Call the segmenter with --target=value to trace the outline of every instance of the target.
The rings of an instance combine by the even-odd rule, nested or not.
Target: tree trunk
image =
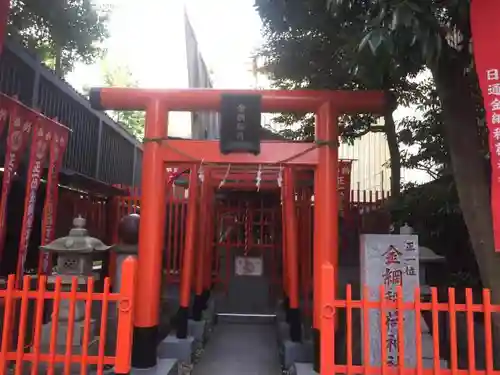
[[[388,109],[384,115],[384,127],[387,139],[388,146],[390,158],[391,178],[391,197],[395,198],[399,197],[401,188],[401,159],[396,129],[392,113],[393,113],[392,109]]]
[[[478,121],[475,109],[475,102],[471,95],[471,89],[459,65],[446,61],[446,57],[441,59],[440,65],[432,71],[443,110],[443,122],[445,137],[450,155],[453,173],[463,217],[468,230],[471,243],[479,270],[483,287],[491,289],[492,302],[500,305],[500,255],[494,250],[493,229],[490,200],[490,191],[488,171],[482,152],[482,141],[479,134]],[[500,355],[497,349],[500,341],[500,316],[493,314],[492,319],[493,325],[494,349],[493,347],[495,368],[500,367]]]
[[[478,119],[476,118],[475,103],[471,95],[470,87],[459,64],[447,61],[446,57],[441,57],[440,65],[433,69],[433,74],[443,111],[445,136],[452,163],[452,167],[463,217],[466,224],[480,273],[483,286],[492,290],[492,298],[495,303],[500,303],[500,255],[495,252],[494,247],[488,171],[485,165],[484,157],[481,152],[482,144],[478,129]]]

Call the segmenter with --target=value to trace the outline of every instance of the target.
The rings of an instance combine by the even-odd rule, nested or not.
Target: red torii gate
[[[188,90],[161,90],[126,88],[102,88],[91,90],[90,100],[95,109],[134,110],[146,110],[146,118],[143,161],[141,215],[139,242],[138,298],[135,319],[133,361],[135,367],[148,368],[156,364],[156,338],[159,321],[159,302],[164,231],[165,202],[164,185],[167,162],[177,165],[203,162],[213,164],[305,166],[315,169],[314,193],[316,202],[320,202],[315,210],[314,275],[314,326],[317,337],[319,337],[321,310],[320,299],[321,291],[321,267],[323,263],[332,264],[336,270],[338,261],[338,195],[332,192],[337,192],[338,162],[338,115],[363,112],[382,113],[385,106],[385,96],[383,92],[363,91],[355,92],[298,90],[294,91],[278,90],[261,90],[257,91],[200,89]],[[316,144],[269,141],[261,143],[260,155],[244,154],[232,154],[224,155],[220,153],[218,141],[180,140],[168,140],[168,111],[220,110],[222,95],[239,95],[258,94],[262,98],[262,112],[312,112],[316,114]],[[189,299],[191,273],[194,262],[195,205],[191,203],[188,214],[183,277],[187,279],[181,282],[181,302]],[[191,173],[190,186],[197,187],[197,176]]]
[[[161,210],[157,209],[164,206],[163,186],[165,174],[164,161],[185,162],[182,155],[172,149],[162,149],[161,145],[166,134],[166,110],[217,109],[221,92],[216,90],[186,91],[175,91],[110,89],[102,91],[101,104],[110,109],[145,109],[147,113],[146,136],[150,141],[144,146],[143,203],[143,216],[141,221],[140,250],[140,275],[138,311],[136,317],[136,333],[134,344],[146,348],[154,344],[158,318],[159,300],[148,296],[159,295],[161,258]],[[271,111],[299,110],[317,112],[317,138],[329,142],[336,141],[337,135],[336,116],[342,113],[359,110],[380,111],[383,100],[379,94],[353,93],[298,91],[294,92],[274,91],[263,91],[264,110]],[[316,254],[321,254],[321,261],[331,262],[335,268],[337,252],[337,196],[326,192],[336,191],[337,147],[323,147],[318,150],[312,150],[303,157],[296,158],[290,165],[316,165],[315,182],[315,194],[323,203],[314,215],[323,219],[316,221],[318,238],[314,245]],[[485,101],[490,129],[494,126],[493,116],[499,113],[490,107],[489,84],[500,84],[500,50],[496,48],[494,36],[500,32],[500,24],[493,18],[500,9],[500,2],[496,0],[472,0],[471,5],[471,25],[474,38],[475,59]],[[232,156],[218,156],[215,147],[207,142],[203,150],[205,158],[211,157],[213,162],[231,162],[263,164],[277,162],[273,155],[273,150],[280,155],[293,155],[289,145],[274,144],[272,149],[264,142],[261,156],[238,156],[234,161]],[[492,184],[492,210],[494,218],[494,230],[497,252],[500,248],[500,180],[496,153],[492,152],[493,179]],[[0,54],[2,50],[6,29],[10,0],[0,0]],[[319,263],[315,261],[315,291],[319,291],[320,281]],[[155,350],[142,350],[152,356],[144,361],[155,364],[156,360]],[[490,149],[494,151],[497,140],[490,131]],[[316,315],[319,311],[315,300],[315,328],[318,328]],[[300,146],[294,146],[294,152],[307,151]],[[187,144],[178,144],[176,150],[182,150]],[[326,231],[325,221],[332,227]],[[152,227],[152,236],[146,235]]]

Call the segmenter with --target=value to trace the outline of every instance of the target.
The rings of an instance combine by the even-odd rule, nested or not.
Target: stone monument
[[[402,299],[406,302],[414,302],[415,289],[419,286],[419,258],[418,235],[402,235],[369,234],[361,236],[360,246],[362,298],[374,301],[386,300],[396,302],[397,288],[401,287]],[[403,317],[404,337],[398,337],[398,321],[400,316],[394,308],[388,308],[384,311],[386,324],[385,342],[381,342],[381,311],[377,309],[370,309],[369,316],[369,327],[361,327],[369,330],[370,366],[380,366],[382,361],[386,362],[390,367],[398,365],[399,342],[403,339],[404,347],[405,367],[416,367],[416,346],[415,319],[421,317],[416,317],[414,311],[405,311]],[[381,359],[381,345],[385,345],[387,357]],[[380,286],[384,286],[384,295],[380,297]],[[363,294],[364,286],[368,289],[368,295]]]

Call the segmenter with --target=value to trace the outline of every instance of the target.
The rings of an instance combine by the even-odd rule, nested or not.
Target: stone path
[[[207,345],[199,363],[195,367],[192,375],[277,375],[281,374],[276,336],[276,330],[274,324],[253,324],[219,323],[215,328],[211,338]]]

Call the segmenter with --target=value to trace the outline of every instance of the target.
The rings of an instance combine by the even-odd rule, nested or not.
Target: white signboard
[[[418,236],[414,235],[370,235],[361,235],[360,251],[361,261],[361,285],[369,287],[369,296],[362,296],[376,302],[382,297],[389,301],[396,301],[396,294],[397,286],[401,286],[403,300],[407,302],[414,301],[415,288],[419,287]],[[370,366],[381,366],[381,345],[385,345],[387,356],[384,360],[390,367],[398,364],[398,347],[400,340],[404,340],[404,348],[405,366],[416,367],[416,354],[415,313],[411,311],[405,311],[403,316],[404,338],[398,337],[398,312],[394,309],[388,309],[384,311],[386,326],[385,342],[381,342],[381,309],[370,309],[369,318],[370,325],[362,329],[369,329],[370,345]],[[381,284],[385,290],[385,296],[379,296]]]
[[[254,257],[240,256],[236,256],[235,261],[235,274],[238,276],[262,276],[263,272],[263,262],[262,257]]]

